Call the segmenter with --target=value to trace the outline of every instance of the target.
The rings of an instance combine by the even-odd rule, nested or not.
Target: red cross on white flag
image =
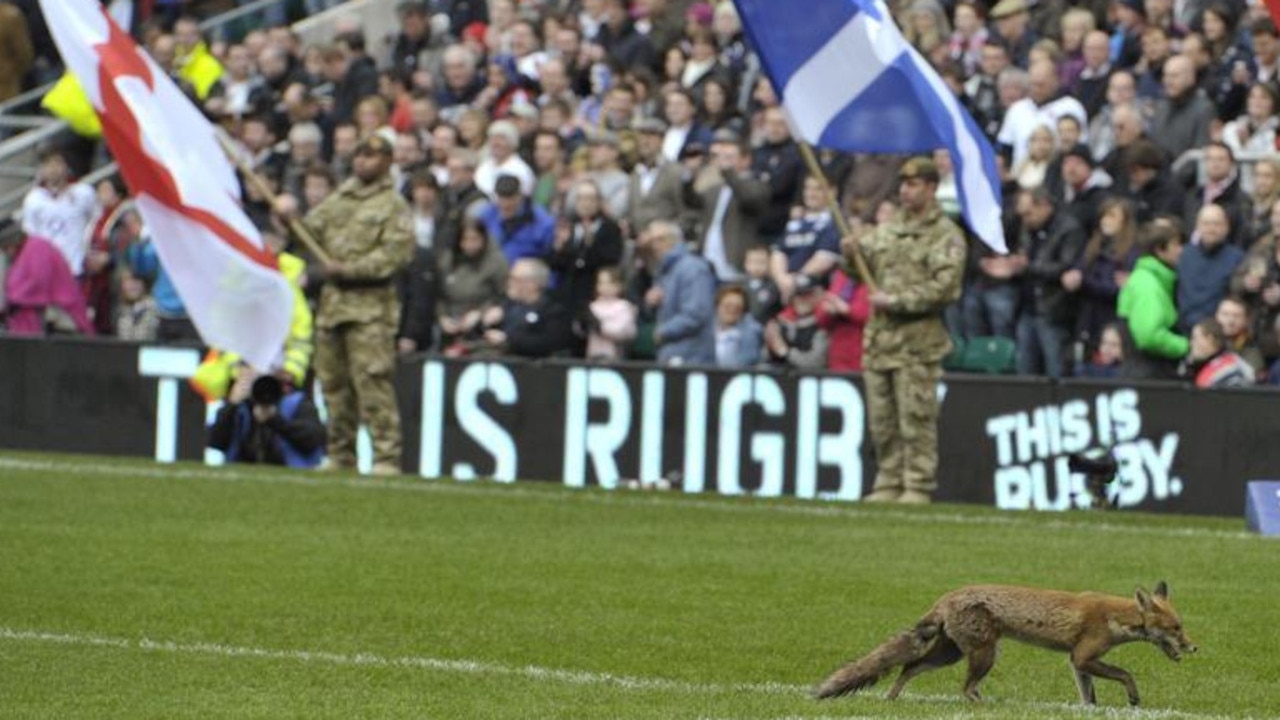
[[[39,0],[51,32],[69,70],[79,79],[102,121],[104,137],[137,204],[164,266],[206,344],[238,353],[258,369],[269,369],[281,354],[292,314],[293,296],[287,280],[279,273],[275,258],[239,205],[240,187],[215,138],[215,130],[157,64],[139,48],[96,0]]]

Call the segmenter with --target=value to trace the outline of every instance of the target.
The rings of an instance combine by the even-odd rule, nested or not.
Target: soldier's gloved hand
[[[344,276],[346,269],[342,263],[330,260],[322,265],[326,278],[340,278]]]

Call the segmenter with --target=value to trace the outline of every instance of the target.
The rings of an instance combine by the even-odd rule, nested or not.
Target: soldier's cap
[[[516,176],[507,174],[502,174],[495,180],[494,191],[495,195],[499,197],[509,197],[520,196],[523,194],[520,182]]]
[[[794,291],[796,295],[805,295],[823,290],[823,285],[818,279],[808,274],[799,274],[795,277],[794,286]]]
[[[940,174],[935,163],[931,159],[924,157],[913,157],[903,164],[899,172],[899,181],[915,179],[920,179],[936,183],[940,181]]]
[[[1025,0],[1001,0],[990,10],[989,17],[993,20],[997,20],[1023,13],[1028,12],[1028,8]]]
[[[1091,168],[1097,165],[1088,146],[1083,143],[1078,143],[1065,152],[1063,156],[1064,160],[1069,157],[1076,157],[1086,162]]]
[[[655,117],[645,117],[634,123],[634,128],[636,132],[641,133],[663,135],[667,130],[667,124],[660,119]]]
[[[356,154],[373,153],[377,153],[392,156],[394,148],[390,141],[380,134],[374,133],[361,140],[356,147]]]

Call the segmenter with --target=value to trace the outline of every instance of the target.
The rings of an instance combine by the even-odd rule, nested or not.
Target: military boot
[[[354,470],[355,466],[354,462],[348,462],[336,459],[331,456],[326,456],[317,467],[318,470],[325,472],[349,472]]]
[[[898,501],[902,493],[902,489],[890,487],[886,487],[875,490],[870,494],[861,499],[863,503],[892,503]]]
[[[932,500],[930,493],[921,490],[907,489],[897,498],[897,503],[911,505],[923,505],[930,504]]]

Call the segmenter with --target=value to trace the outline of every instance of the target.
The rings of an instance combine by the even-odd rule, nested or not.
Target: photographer
[[[318,466],[324,454],[326,435],[325,428],[312,401],[301,391],[286,388],[281,379],[273,375],[261,375],[247,366],[242,366],[224,405],[218,412],[209,430],[209,447],[224,452],[227,462],[271,464],[299,468],[313,468]]]

